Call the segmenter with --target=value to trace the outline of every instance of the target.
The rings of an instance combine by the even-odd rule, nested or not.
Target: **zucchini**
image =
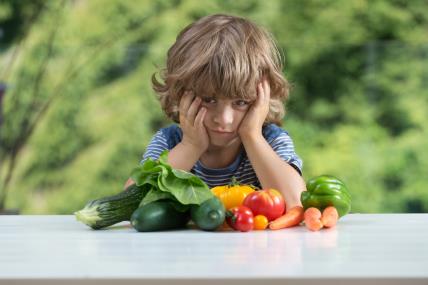
[[[142,206],[135,210],[131,217],[131,223],[134,228],[140,232],[157,231],[169,230],[179,228],[184,228],[190,219],[189,211],[180,211],[174,206],[173,201],[169,200],[159,200]]]
[[[217,229],[221,225],[222,225],[225,219],[225,208],[223,204],[220,199],[215,196],[212,198],[207,200],[200,205],[193,205],[191,209],[191,217],[193,221],[200,229],[208,231],[212,231]]]
[[[151,185],[147,184],[140,186],[133,184],[118,194],[94,200],[89,201],[83,209],[74,213],[77,219],[95,230],[110,226],[119,222],[125,221],[129,221],[132,214],[138,207],[141,201],[149,190],[151,189]]]

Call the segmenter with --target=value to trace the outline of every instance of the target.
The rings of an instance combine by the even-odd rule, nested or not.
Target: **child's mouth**
[[[230,136],[234,133],[232,132],[227,132],[212,130],[213,133],[220,136]]]

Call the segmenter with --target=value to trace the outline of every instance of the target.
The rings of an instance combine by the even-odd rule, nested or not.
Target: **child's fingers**
[[[192,125],[195,125],[195,118],[198,112],[201,101],[201,99],[200,97],[196,97],[190,105],[186,113],[186,116],[189,121]]]
[[[194,126],[199,127],[203,127],[203,120],[205,116],[206,112],[206,108],[202,107],[201,109],[200,107],[198,114],[196,116]]]
[[[185,91],[180,101],[179,106],[179,112],[185,116],[189,107],[193,100],[193,96],[194,97],[191,91]]]
[[[263,82],[264,90],[265,100],[268,101],[269,101],[270,97],[270,86],[268,80],[265,79]]]
[[[258,98],[256,100],[255,104],[256,106],[260,106],[264,100],[265,95],[264,92],[263,86],[262,83],[259,83],[258,86]]]

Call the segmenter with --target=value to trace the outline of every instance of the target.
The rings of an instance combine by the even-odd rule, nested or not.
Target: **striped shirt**
[[[215,169],[206,167],[198,160],[192,168],[190,172],[201,178],[210,188],[216,186],[230,184],[234,175],[239,184],[251,184],[259,188],[262,188],[243,146],[240,152],[232,163],[224,168],[219,168]],[[268,124],[263,127],[262,132],[263,136],[272,148],[283,160],[287,162],[302,175],[302,161],[295,152],[292,140],[286,131],[274,124]],[[155,160],[158,159],[162,151],[166,150],[170,150],[176,146],[182,140],[182,131],[178,125],[174,124],[161,129],[155,134],[148,145],[140,163],[144,163],[149,157]]]

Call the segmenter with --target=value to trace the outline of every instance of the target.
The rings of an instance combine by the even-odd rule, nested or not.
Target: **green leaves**
[[[180,211],[185,211],[189,209],[191,204],[199,205],[213,196],[207,184],[198,177],[191,173],[181,170],[172,168],[168,163],[168,150],[164,150],[157,161],[150,158],[145,161],[144,164],[136,168],[131,172],[131,176],[138,186],[146,184],[150,184],[152,187],[139,205],[142,206],[155,201],[167,199],[179,203],[173,203],[178,206]]]

